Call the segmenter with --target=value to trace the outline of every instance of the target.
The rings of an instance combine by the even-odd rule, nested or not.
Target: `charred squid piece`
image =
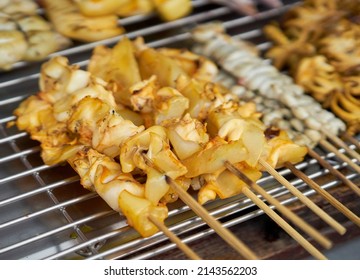
[[[80,69],[78,65],[69,65],[68,59],[64,57],[55,57],[42,65],[40,76],[39,84],[41,92],[40,93],[42,98],[54,105],[54,111],[56,119],[63,122],[68,120],[73,106],[77,104],[82,99],[88,96],[102,100],[112,108],[116,109],[117,107],[115,100],[111,92],[106,89],[106,82],[92,75],[88,72]]]
[[[165,205],[155,205],[145,198],[145,187],[136,181],[130,173],[123,173],[119,164],[111,158],[102,154],[91,148],[86,147],[81,150],[73,157],[67,161],[79,175],[81,179],[81,184],[88,190],[96,192],[112,209],[125,215],[129,224],[133,227],[144,237],[150,236],[156,233],[159,229],[148,219],[149,215],[158,221],[163,223],[169,213]]]
[[[191,0],[136,0],[132,1],[128,0],[100,0],[95,1],[91,0],[74,0],[75,3],[81,13],[82,14],[89,17],[93,17],[113,15],[118,15],[122,17],[127,17],[142,14],[147,14],[151,12],[156,11],[163,20],[167,21],[171,21],[185,16],[192,11]]]
[[[129,106],[131,104],[130,99],[131,94],[130,87],[137,83],[141,82],[142,78],[141,79],[140,70],[135,55],[136,50],[133,43],[128,38],[124,37],[111,49],[105,46],[101,45],[94,48],[93,52],[88,65],[87,70],[94,75],[101,78],[108,83],[107,87],[114,93],[114,96],[117,103]]]
[[[110,15],[94,17],[88,17],[83,15],[79,10],[77,6],[73,1],[67,0],[52,1],[48,0],[42,0],[41,2],[45,9],[47,15],[57,31],[65,37],[84,42],[90,42],[104,39],[114,37],[123,33],[124,29],[118,25],[118,17],[115,15]]]
[[[14,111],[14,115],[18,117],[15,122],[19,129],[27,131],[30,135],[31,138],[40,142],[41,150],[41,156],[46,165],[51,165],[61,163],[66,161],[70,157],[74,155],[76,152],[84,146],[77,142],[76,136],[69,132],[65,123],[57,121],[53,112],[53,106],[46,101],[41,99],[38,95],[34,95],[23,101],[18,108]]]
[[[144,130],[144,126],[135,126],[130,120],[126,120],[107,104],[100,99],[86,96],[73,106],[71,111],[69,120],[67,122],[68,129],[75,134],[78,135],[78,141],[81,143],[92,147],[99,152],[112,158],[119,156],[122,143],[130,137]]]
[[[0,46],[0,69],[10,70],[16,62],[23,61],[40,61],[44,59],[50,54],[54,52],[65,48],[71,45],[71,41],[55,31],[49,22],[37,14],[38,6],[35,1],[29,0],[23,1],[16,0],[5,2],[0,8],[0,37],[1,41]]]

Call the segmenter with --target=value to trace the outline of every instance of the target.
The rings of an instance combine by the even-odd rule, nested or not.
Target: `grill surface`
[[[40,157],[38,143],[29,139],[28,135],[12,127],[7,127],[7,122],[14,120],[12,113],[22,100],[28,96],[37,92],[39,71],[41,63],[27,63],[21,62],[16,64],[14,71],[0,73],[0,259],[144,259],[154,257],[174,247],[161,232],[144,240],[132,229],[128,227],[124,218],[110,209],[98,196],[83,189],[75,172],[68,165],[50,166],[44,165]],[[266,23],[277,18],[286,10],[299,1],[284,1],[285,7],[276,10],[260,7],[260,12],[256,18],[241,16],[228,8],[212,4],[204,0],[193,1],[194,13],[185,18],[166,23],[162,22],[154,15],[136,16],[120,20],[121,24],[126,28],[128,37],[132,39],[141,35],[151,47],[164,46],[182,48],[191,46],[189,30],[197,24],[217,20],[223,21],[229,34],[254,42],[262,51],[269,47],[269,42],[262,36],[261,27]],[[215,201],[206,205],[210,213],[221,220],[225,227],[241,227],[242,223],[263,214],[245,197],[241,195],[228,199]],[[191,242],[206,238],[211,238],[212,231],[180,201],[170,206],[170,214],[166,224],[185,242]],[[114,45],[120,37],[89,44],[75,44],[72,48],[52,54],[67,56],[71,62],[86,66],[93,47],[99,44]],[[265,174],[258,183],[285,204],[295,202],[296,198],[287,196],[285,200],[281,198],[289,192],[271,177]],[[323,177],[328,172],[319,166],[315,160],[309,159],[296,166],[312,178]],[[347,174],[348,179],[357,180],[359,175],[351,172],[344,163],[337,161],[333,154],[317,150],[336,168]],[[301,181],[284,168],[281,173],[306,195],[311,197],[314,193]],[[327,190],[336,186],[340,183],[333,179],[321,185]]]

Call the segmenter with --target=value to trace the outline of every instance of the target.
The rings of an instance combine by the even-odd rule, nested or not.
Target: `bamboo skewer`
[[[355,163],[349,158],[345,155],[338,151],[338,149],[332,145],[332,144],[327,141],[323,139],[318,142],[326,149],[329,151],[333,152],[338,158],[345,162],[358,173],[360,173],[360,166]]]
[[[327,258],[317,249],[301,235],[294,229],[285,221],[274,211],[269,207],[251,191],[247,186],[242,189],[242,193],[250,199],[261,209],[280,226],[305,249],[313,256],[318,259],[321,260],[326,260]]]
[[[198,203],[194,198],[179,186],[169,177],[165,176],[169,185],[175,190],[183,202],[185,203],[215,231],[218,235],[238,252],[247,259],[258,259],[255,253],[251,250],[241,241],[219,222],[210,215],[205,208]]]
[[[330,172],[339,179],[346,185],[350,188],[359,196],[360,196],[360,188],[347,178],[341,172],[336,169],[329,163],[325,160],[317,153],[313,150],[309,148],[308,149],[308,154],[312,157],[317,160],[320,165],[329,170],[329,172]]]
[[[187,205],[213,229],[220,237],[239,253],[244,257],[251,260],[258,259],[258,256],[247,246],[241,241],[230,231],[226,228],[222,226],[222,224],[209,214],[207,210],[202,206],[188,193],[172,179],[166,175],[165,176],[167,182],[179,196],[180,199]],[[149,163],[149,165],[158,170],[160,173],[165,173],[157,167],[146,154],[143,154],[144,159]]]
[[[358,148],[356,149],[360,149],[360,142],[356,139],[347,133],[345,132],[341,135],[343,135],[343,137],[351,143],[355,145]]]
[[[310,236],[316,241],[324,247],[324,248],[329,249],[332,247],[332,242],[311,226],[281,203],[275,198],[269,194],[260,186],[251,180],[244,174],[232,164],[226,161],[225,165],[229,171],[236,175],[239,179],[243,181],[250,187],[259,194],[271,204],[276,207],[277,210]]]
[[[358,226],[360,227],[360,218],[344,205],[329,193],[322,188],[314,181],[307,176],[303,172],[299,170],[292,164],[288,162],[286,163],[285,164],[285,168],[286,167],[292,171],[294,175],[295,175],[301,179],[317,192],[319,194],[324,198],[333,206],[347,217]]]
[[[247,187],[242,187],[242,193],[252,201],[262,210],[275,222],[282,228],[295,240],[306,250],[313,256],[318,259],[322,259],[323,260],[327,259],[323,254],[301,235],[283,219],[273,210],[267,205],[259,198]],[[240,179],[245,182],[248,186],[257,188],[255,183],[252,181],[244,174],[230,163],[225,161],[225,166]]]
[[[162,223],[155,219],[150,215],[149,217],[148,215],[148,219],[166,235],[172,242],[176,244],[181,251],[192,260],[201,260],[201,258],[189,247],[183,242],[172,232]]]
[[[322,130],[323,133],[336,144],[340,147],[342,147],[348,154],[354,158],[359,162],[360,162],[360,154],[355,151],[348,146],[345,142],[336,135],[329,133],[328,131]]]
[[[325,212],[307,197],[303,194],[288,181],[281,175],[269,164],[261,158],[260,157],[259,162],[273,177],[285,187],[302,202],[308,207],[324,221],[329,225],[335,229],[338,233],[343,234],[346,232],[346,228],[345,228]]]

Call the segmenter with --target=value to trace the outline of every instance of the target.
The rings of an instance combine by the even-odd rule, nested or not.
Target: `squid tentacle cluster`
[[[360,15],[359,1],[346,1],[332,0],[328,1],[316,0],[307,0],[286,12],[282,19],[278,23],[265,25],[264,32],[273,43],[265,55],[270,58],[278,69],[288,69],[297,84],[301,86],[325,108],[330,110],[339,118],[347,124],[347,133],[351,135],[357,134],[360,130],[360,103],[358,95],[359,89],[358,77],[360,72],[360,29],[356,19]]]

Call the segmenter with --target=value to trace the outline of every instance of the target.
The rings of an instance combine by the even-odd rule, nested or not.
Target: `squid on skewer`
[[[134,227],[143,237],[150,236],[157,232],[158,228],[154,224],[149,221],[148,216],[151,214],[152,218],[162,223],[168,214],[168,210],[165,204],[154,204],[145,197],[145,187],[133,178],[132,174],[123,172],[120,164],[110,157],[100,153],[89,147],[85,147],[72,157],[68,159],[68,162],[79,175],[81,179],[81,184],[90,191],[95,191],[112,209],[125,215],[130,226]]]
[[[346,131],[346,124],[332,113],[322,108],[316,100],[305,94],[303,89],[295,84],[290,77],[286,76],[255,54],[256,52],[246,42],[235,40],[221,31],[221,25],[214,28],[207,26],[196,28],[193,33],[194,39],[202,43],[197,49],[202,49],[202,53],[212,57],[220,63],[223,68],[239,79],[237,80],[249,89],[255,91],[259,94],[276,100],[290,109],[295,117],[304,123],[306,127],[306,135],[311,138],[315,143],[319,143],[328,150],[337,154],[335,155],[352,167],[356,172],[360,172],[359,166],[352,161],[348,156],[344,155],[337,150],[335,146],[328,142],[325,138],[341,139],[337,136]],[[357,158],[360,156],[348,148],[348,153]],[[347,148],[346,143],[341,144]],[[353,189],[358,193],[357,187]]]
[[[234,78],[240,79],[240,83],[249,87],[254,86],[246,82],[251,81],[251,71],[258,74],[261,78],[266,79],[266,71],[257,73],[257,69],[249,69],[249,73],[244,72],[240,74],[233,70],[233,77],[223,71],[219,80],[232,88],[232,92],[236,93],[243,100],[253,101],[257,103],[257,107],[262,113],[262,121],[267,125],[277,127],[287,131],[292,140],[296,143],[310,147],[315,147],[320,141],[320,144],[330,148],[335,151],[330,145],[321,138],[326,136],[332,138],[336,137],[333,134],[323,130],[319,131],[321,126],[311,122],[302,122],[302,118],[297,114],[301,113],[302,106],[308,106],[315,111],[320,106],[316,103],[314,108],[311,106],[314,102],[311,97],[304,95],[299,98],[298,106],[299,108],[295,108],[295,101],[292,108],[286,102],[282,103],[282,99],[272,98],[267,97],[263,91],[260,95],[262,87],[255,87],[256,93],[241,85],[238,85],[239,81]],[[317,185],[311,182],[314,188],[333,205],[358,225],[360,221],[358,217],[344,207],[336,199],[332,198]],[[241,44],[227,36],[227,40],[231,41],[227,47],[223,46],[221,49],[215,50],[213,55],[217,57],[219,62],[225,69],[224,60],[226,57],[226,52],[230,50],[234,50],[234,46],[242,48],[244,53],[247,49],[241,46]],[[211,28],[207,30],[206,26],[196,31],[196,35],[201,41],[212,36],[211,33],[215,30]],[[334,115],[324,110],[318,111],[318,118],[323,122],[327,121],[333,124]],[[339,176],[338,172],[330,171],[359,195],[359,188],[349,180],[344,180],[343,176]],[[336,153],[342,159],[351,165],[354,170],[358,170],[356,165],[345,157]],[[280,93],[287,87],[281,88],[281,84],[274,84],[273,91],[277,86]],[[286,163],[287,167],[294,169],[294,166],[290,163]],[[221,28],[216,24],[217,31],[221,33]],[[252,65],[253,61],[249,62],[245,62],[245,65]],[[310,149],[312,156],[317,155],[314,151]],[[319,164],[326,166],[321,159]],[[273,67],[270,73],[277,71]],[[343,126],[339,120],[337,124],[341,125],[339,128]],[[201,51],[201,47],[196,48]],[[284,90],[283,95],[287,94]],[[254,59],[256,62],[260,59]],[[349,154],[354,151],[350,150]],[[304,179],[309,182],[308,178]],[[266,65],[262,68],[266,69]],[[307,128],[308,125],[311,129]],[[321,158],[316,156],[317,159]]]
[[[110,15],[94,17],[89,17],[82,15],[77,6],[73,1],[69,0],[49,1],[51,0],[41,0],[41,2],[49,19],[59,33],[68,38],[81,41],[88,42],[96,41],[116,36],[124,33],[124,29],[120,26],[118,26],[118,17],[115,15]]]
[[[75,0],[74,2],[82,14],[89,17],[94,17],[112,15],[118,15],[122,17],[126,17],[139,14],[147,14],[155,10],[163,20],[169,21],[184,17],[192,11],[192,5],[190,0],[116,0]]]
[[[146,194],[150,194],[152,198],[156,196],[160,198],[168,192],[156,194],[160,176],[156,174],[149,172],[146,184],[142,184],[133,179],[132,174],[123,172],[123,167],[113,159],[120,154],[120,146],[126,147],[125,143],[135,134],[140,133],[144,130],[143,126],[138,127],[116,113],[117,108],[112,93],[104,88],[105,82],[74,66],[69,66],[66,57],[56,57],[43,65],[39,83],[41,91],[36,95],[24,100],[14,113],[17,117],[16,123],[19,129],[28,131],[33,139],[37,140],[41,143],[43,160],[47,164],[54,164],[66,161],[71,165],[80,176],[82,185],[92,191],[96,191],[115,211],[121,211],[127,216],[129,223],[133,226],[144,236],[152,235],[157,229],[153,224],[147,221],[147,215],[151,214],[152,218],[159,218],[160,223],[167,215],[167,208],[160,203],[154,202],[146,198]],[[160,163],[167,157],[166,153],[159,144],[165,144],[160,136],[152,142],[153,136],[151,136],[152,158],[159,157]],[[135,161],[130,154],[123,162],[123,166],[128,161]],[[142,132],[140,139],[141,144],[145,144]],[[147,130],[145,135],[150,136]],[[156,140],[160,137],[160,143]],[[147,191],[155,188],[155,191]],[[155,127],[151,131],[156,131]],[[156,157],[153,152],[157,152]]]
[[[8,70],[12,68],[15,63],[22,60],[29,61],[38,61],[42,60],[52,53],[65,48],[71,44],[71,41],[55,31],[49,22],[37,14],[37,10],[38,6],[35,1],[30,0],[22,1],[16,0],[6,4],[4,3],[0,10],[0,69]]]
[[[274,44],[266,53],[278,69],[288,68],[296,83],[304,87],[304,89],[326,108],[331,110],[335,115],[347,124],[347,134],[356,135],[360,130],[360,118],[359,103],[356,77],[359,75],[360,65],[359,39],[360,31],[356,19],[359,15],[359,1],[343,1],[333,0],[329,1],[313,0],[308,0],[286,12],[282,20],[278,23],[265,26],[264,31],[267,36]],[[349,87],[348,81],[354,86]]]
[[[321,139],[320,128],[324,129],[335,135],[337,135],[346,130],[344,122],[336,117],[332,113],[322,109],[320,104],[312,98],[306,95],[301,87],[294,84],[292,79],[279,72],[275,67],[270,65],[264,60],[259,57],[254,49],[245,42],[233,39],[222,31],[220,25],[215,27],[207,25],[194,29],[193,34],[194,40],[198,42],[197,51],[202,50],[203,54],[214,59],[227,71],[237,78],[239,83],[243,85],[250,90],[265,98],[275,99],[289,109],[295,117],[304,123],[305,128],[304,133],[316,143]]]
[[[254,180],[258,180],[262,170],[258,163],[261,158],[276,168],[284,161],[299,162],[306,155],[306,149],[293,143],[286,135],[278,131],[270,131],[271,139],[266,138],[266,127],[259,119],[260,115],[256,111],[254,104],[241,102],[236,95],[204,78],[203,80],[192,78],[189,71],[193,67],[183,67],[179,60],[170,58],[169,53],[160,55],[153,49],[145,48],[135,53],[136,59],[146,59],[138,65],[141,80],[128,88],[129,92],[126,98],[130,105],[117,102],[111,90],[117,83],[110,84],[86,71],[81,70],[76,66],[69,66],[66,58],[58,57],[43,65],[40,77],[40,94],[26,100],[16,112],[18,128],[26,130],[36,138],[41,129],[39,141],[47,143],[50,151],[54,148],[63,156],[52,159],[51,164],[67,160],[80,175],[82,184],[90,190],[99,192],[112,208],[123,213],[130,223],[143,236],[153,235],[155,227],[149,227],[147,215],[158,216],[159,221],[163,222],[167,215],[167,204],[175,201],[178,197],[172,186],[174,182],[186,191],[191,185],[201,188],[197,199],[202,203],[218,197],[226,198],[241,193],[244,183],[235,177],[227,176],[229,172],[224,165],[225,161],[234,164]],[[123,109],[138,110],[138,115],[147,119],[146,126],[136,125],[122,116]],[[153,61],[155,57],[160,57],[169,68],[169,74],[160,72],[161,67],[146,68],[144,61]],[[60,126],[64,141],[56,142],[56,133],[48,134],[51,130],[51,126]],[[26,111],[26,104],[34,99],[40,106],[31,111]],[[50,115],[50,125],[44,123],[46,114]],[[181,110],[173,105],[181,100]],[[68,148],[72,150],[67,153],[61,152]],[[241,128],[238,132],[234,126]]]

